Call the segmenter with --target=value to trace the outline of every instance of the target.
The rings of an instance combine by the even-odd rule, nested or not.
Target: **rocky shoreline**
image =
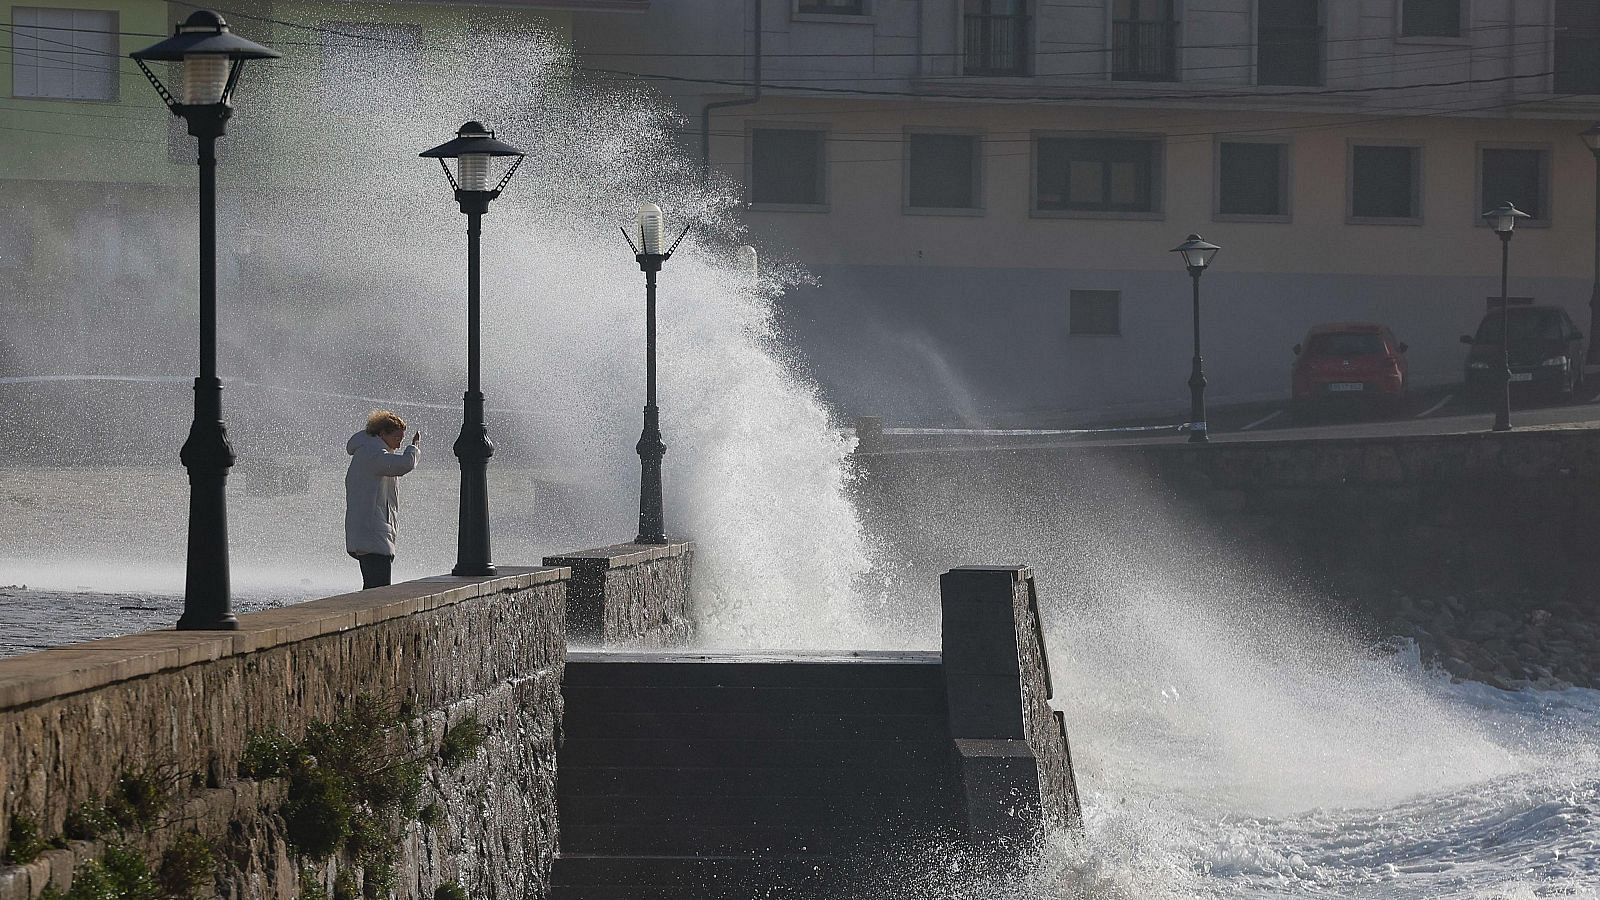
[[[1600,627],[1594,603],[1483,591],[1460,595],[1414,596],[1396,592],[1381,610],[1365,604],[1382,632],[1416,641],[1424,662],[1438,666],[1457,680],[1473,680],[1506,690],[1560,690],[1572,687],[1600,688]]]

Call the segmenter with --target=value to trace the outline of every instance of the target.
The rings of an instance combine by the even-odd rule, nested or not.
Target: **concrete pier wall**
[[[1353,610],[1375,631],[1416,638],[1427,656],[1507,682],[1600,683],[1600,436],[1600,430],[1548,428],[1496,433],[1189,444],[1180,439],[1140,444],[898,451],[858,456],[858,496],[865,517],[911,567],[913,582],[934,572],[938,561],[919,562],[917,548],[957,544],[972,554],[1027,559],[1047,575],[1042,584],[1073,602],[1103,602],[1123,584],[1170,592],[1218,592],[1245,600],[1260,589],[1260,602],[1277,603],[1289,595],[1330,600],[1336,614]]]

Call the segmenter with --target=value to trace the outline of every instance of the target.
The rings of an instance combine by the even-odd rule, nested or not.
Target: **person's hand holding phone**
[[[414,445],[417,445],[420,439],[420,430],[414,433],[411,443]]]

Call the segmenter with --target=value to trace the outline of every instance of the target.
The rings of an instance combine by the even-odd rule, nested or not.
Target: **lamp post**
[[[498,197],[525,155],[518,149],[497,139],[493,130],[476,120],[461,125],[456,138],[419,154],[423,158],[437,158],[462,212],[468,216],[468,324],[468,384],[463,399],[463,426],[452,448],[460,463],[462,475],[458,523],[458,558],[451,574],[459,576],[484,576],[496,574],[492,563],[488,511],[487,463],[494,451],[485,420],[485,400],[480,381],[480,243],[481,221],[491,201]],[[491,188],[491,159],[495,157],[515,157],[499,181]],[[456,159],[457,171],[452,174],[446,159]]]
[[[1171,251],[1181,254],[1193,286],[1193,351],[1192,370],[1188,382],[1191,392],[1191,409],[1188,440],[1192,443],[1203,443],[1208,441],[1204,392],[1206,381],[1203,371],[1200,343],[1200,277],[1221,247],[1204,241],[1198,234],[1189,234],[1185,242]]]
[[[635,449],[641,460],[641,482],[639,512],[639,531],[633,543],[661,545],[668,542],[665,534],[662,489],[662,460],[666,451],[659,427],[659,414],[656,402],[656,288],[657,274],[687,233],[687,226],[670,248],[664,244],[664,225],[661,208],[652,202],[639,205],[637,217],[638,244],[624,230],[624,234],[646,279],[646,402],[643,428]]]
[[[1510,430],[1510,394],[1511,374],[1509,352],[1509,303],[1507,285],[1508,281],[1509,247],[1516,221],[1530,216],[1516,208],[1511,202],[1507,201],[1499,207],[1482,214],[1482,218],[1489,223],[1502,242],[1501,288],[1500,292],[1502,364],[1500,372],[1501,386],[1493,428],[1494,432]]]
[[[1600,123],[1597,123],[1579,135],[1594,157],[1596,165],[1595,238],[1595,273],[1590,302],[1590,320],[1588,332],[1589,342],[1585,355],[1586,363],[1592,364],[1600,363],[1600,343],[1596,343],[1595,336],[1600,333]]]
[[[245,60],[278,58],[282,54],[231,33],[226,22],[215,11],[197,10],[175,29],[174,36],[130,54],[170,111],[186,121],[189,133],[198,139],[199,191],[199,375],[194,381],[195,409],[190,431],[179,455],[190,476],[190,494],[184,612],[175,626],[181,630],[234,630],[239,626],[231,607],[226,505],[226,478],[235,458],[221,415],[221,385],[216,364],[216,308],[215,145],[233,112],[232,95]],[[175,97],[147,65],[147,61],[182,63],[181,97]]]

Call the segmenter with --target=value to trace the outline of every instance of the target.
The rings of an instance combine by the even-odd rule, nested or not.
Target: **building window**
[[[1549,197],[1548,188],[1549,154],[1548,150],[1533,148],[1483,148],[1480,159],[1480,206],[1484,209],[1494,208],[1508,201],[1537,221],[1549,221]]]
[[[1576,94],[1600,94],[1600,4],[1590,0],[1556,0],[1555,13],[1554,66],[1555,71],[1554,88],[1557,93]]]
[[[1174,0],[1115,0],[1112,39],[1112,77],[1116,80],[1170,81],[1176,78],[1177,21],[1174,16]]]
[[[825,203],[824,178],[824,133],[816,130],[760,128],[751,130],[751,165],[750,198],[752,203],[787,205],[821,205]]]
[[[1157,208],[1156,184],[1159,165],[1159,142],[1147,139],[1093,139],[1039,138],[1036,147],[1036,209],[1042,211],[1155,212]]]
[[[1120,292],[1104,290],[1071,290],[1069,298],[1069,334],[1074,335],[1120,335]]]
[[[1462,33],[1462,17],[1461,0],[1403,0],[1401,30],[1402,36],[1460,37]]]
[[[421,71],[421,28],[414,25],[341,22],[326,22],[322,51],[323,105],[342,108],[353,104],[368,109],[413,105],[422,100]]]
[[[1288,198],[1288,145],[1280,143],[1260,142],[1221,142],[1219,146],[1218,199],[1217,210],[1220,215],[1285,217],[1289,215]]]
[[[1322,84],[1322,62],[1320,0],[1260,0],[1257,39],[1257,83],[1261,85],[1313,86]]]
[[[866,14],[865,4],[864,0],[797,0],[795,12],[806,15],[851,15],[858,16]]]
[[[964,0],[964,75],[1000,75],[1019,76],[1028,74],[1028,20],[1025,0]]]
[[[915,209],[974,209],[980,206],[978,200],[980,139],[974,135],[914,133],[908,135],[907,158],[907,207]]]
[[[22,98],[111,101],[118,99],[120,55],[118,51],[118,21],[116,12],[107,11],[20,7],[12,7],[12,96]]]
[[[1389,220],[1420,220],[1420,150],[1415,147],[1393,146],[1356,146],[1352,148],[1351,169],[1350,216],[1356,219]]]

